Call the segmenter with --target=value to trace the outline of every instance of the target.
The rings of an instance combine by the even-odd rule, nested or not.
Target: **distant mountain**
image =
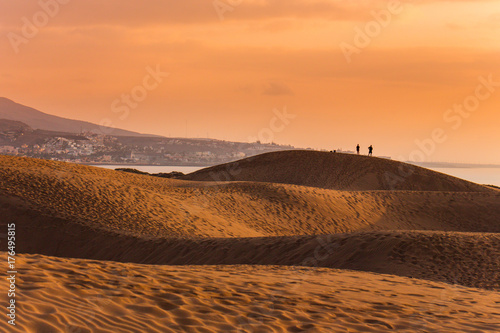
[[[30,107],[19,104],[7,98],[0,97],[0,119],[4,119],[23,122],[34,129],[38,129],[51,131],[73,133],[79,133],[83,131],[87,131],[97,133],[109,133],[115,136],[155,136],[119,129],[104,128],[99,125],[84,121],[69,119],[52,115],[42,112]]]

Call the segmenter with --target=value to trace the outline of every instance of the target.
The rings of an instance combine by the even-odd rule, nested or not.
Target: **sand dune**
[[[84,166],[23,158],[0,157],[0,213],[3,217],[1,225],[16,222],[18,233],[18,252],[154,264],[238,264],[300,265],[353,269],[417,277],[446,282],[454,282],[473,287],[498,288],[500,261],[499,238],[492,232],[500,232],[500,192],[374,191],[348,192],[282,184],[235,182],[220,184],[165,179],[119,172]],[[308,261],[326,236],[326,247],[337,249],[317,263]],[[467,234],[463,232],[491,232],[486,234]],[[436,232],[418,232],[414,230],[432,230]]]
[[[452,192],[378,191],[348,192],[280,184],[241,182],[219,184],[165,179],[64,163],[2,156],[0,160],[0,200],[5,201],[0,206],[6,219],[19,219],[24,214],[31,214],[30,221],[47,217],[62,219],[69,222],[128,235],[150,238],[181,237],[242,237],[285,236],[340,233],[373,230],[431,230],[473,232],[500,232],[500,191],[474,192]]]
[[[388,190],[384,170],[397,170],[401,164],[380,159],[336,154],[301,152],[291,156],[287,166],[268,161],[282,155],[267,154],[242,163],[241,180],[250,175],[246,181],[206,181],[207,170],[194,174],[196,181],[158,178],[72,164],[25,158],[0,156],[0,228],[11,222],[16,223],[17,252],[19,261],[20,313],[18,332],[209,332],[229,331],[240,332],[423,331],[458,332],[499,331],[500,314],[500,191],[422,169],[418,169],[398,185],[398,190]],[[340,179],[347,167],[353,172]],[[43,255],[63,257],[80,259],[62,259]]]
[[[185,176],[183,179],[202,181],[247,181],[291,184],[339,190],[400,190],[423,191],[469,191],[480,192],[489,191],[486,187],[440,173],[416,166],[381,158],[335,153],[293,150],[267,153],[230,163],[203,169]]]
[[[204,238],[196,239],[180,238],[152,239],[117,234],[76,224],[70,224],[63,220],[54,220],[46,219],[38,221],[39,225],[26,223],[23,227],[18,227],[18,250],[23,253],[37,253],[54,256],[153,264],[184,265],[219,265],[224,264],[279,265],[323,267],[355,270],[391,274],[496,290],[500,290],[500,234],[443,232],[433,231],[420,232],[416,231],[386,231],[310,236],[262,237],[240,238]]]
[[[36,255],[20,255],[18,264],[26,272],[20,276],[20,284],[24,286],[18,310],[18,325],[9,332],[55,333],[62,332],[286,332],[479,332],[500,330],[500,294],[496,292],[387,275],[327,269],[295,268],[268,266],[157,266],[47,257]]]

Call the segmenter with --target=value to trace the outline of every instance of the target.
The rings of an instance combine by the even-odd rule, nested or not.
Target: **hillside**
[[[48,114],[27,106],[22,105],[3,97],[0,97],[0,119],[5,119],[9,120],[20,121],[35,129],[59,132],[76,133],[80,133],[84,131],[99,133],[103,133],[101,126],[99,125],[84,121],[69,119]],[[106,133],[111,133],[117,136],[143,136],[143,134],[120,129],[112,129],[106,128]]]
[[[359,191],[388,190],[465,192],[485,192],[490,190],[486,187],[430,170],[396,161],[373,157],[313,151],[294,150],[268,153],[229,163],[203,169],[185,176],[181,179],[200,181],[244,181],[289,184],[338,190]]]
[[[204,138],[169,138],[157,135],[149,135],[116,129],[103,129],[99,125],[53,116],[19,104],[5,98],[0,98],[0,146],[7,146],[17,148],[16,155],[63,161],[72,161],[93,164],[103,163],[120,164],[202,166],[218,164],[232,161],[245,156],[251,156],[265,152],[294,149],[292,146],[258,142],[246,143]],[[62,137],[68,140],[58,140]]]
[[[31,127],[22,122],[18,121],[11,120],[5,119],[0,119],[0,132],[10,132],[10,131],[14,132],[18,131],[21,132],[28,131],[32,130]]]

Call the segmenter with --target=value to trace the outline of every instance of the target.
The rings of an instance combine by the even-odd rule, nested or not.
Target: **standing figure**
[[[359,143],[356,147],[357,154],[359,155],[360,153],[360,147]]]
[[[368,156],[372,156],[373,150],[373,148],[371,144],[368,149],[369,151]]]

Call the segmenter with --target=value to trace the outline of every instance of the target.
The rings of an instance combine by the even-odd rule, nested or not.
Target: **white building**
[[[1,154],[17,155],[18,153],[18,148],[16,148],[12,146],[0,146],[0,154]]]

